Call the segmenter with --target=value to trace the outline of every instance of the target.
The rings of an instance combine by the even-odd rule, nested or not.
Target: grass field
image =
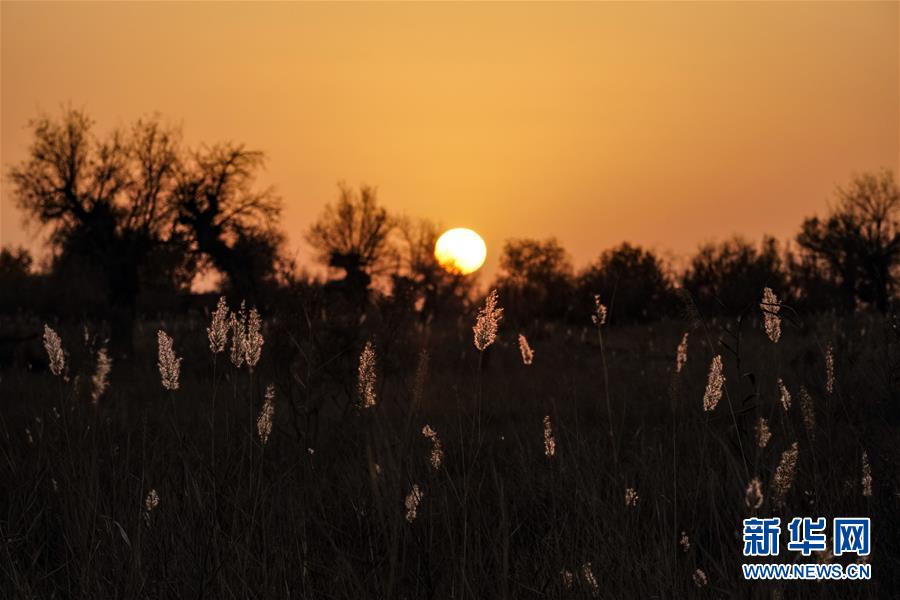
[[[67,358],[67,376],[16,363],[0,371],[0,598],[513,598],[546,597],[655,598],[888,598],[900,595],[900,508],[896,341],[892,323],[874,315],[809,318],[785,314],[779,343],[769,341],[758,312],[740,321],[697,318],[629,327],[580,325],[519,329],[502,320],[497,341],[482,353],[472,345],[473,315],[426,327],[407,320],[369,319],[355,332],[341,336],[297,317],[266,318],[261,360],[252,371],[210,351],[205,316],[139,324],[133,357],[113,360],[109,386],[94,404],[91,397],[98,341],[77,327],[58,326]],[[741,520],[751,516],[869,516],[873,521],[872,581],[751,583],[741,579]],[[164,390],[157,365],[157,328],[170,334],[181,362],[178,390]],[[359,407],[360,352],[370,339],[375,353],[374,407]],[[713,356],[721,354],[726,382],[715,409],[703,410]],[[268,384],[274,387],[273,429],[263,444],[257,423]],[[848,562],[856,558],[781,551],[779,562]],[[524,365],[516,339],[522,331],[534,351],[533,364]],[[676,372],[676,353],[684,332],[689,334],[683,370]],[[796,442],[797,466],[779,465]],[[765,417],[770,436],[763,448],[757,428]],[[792,396],[786,410],[778,379]],[[759,477],[759,491],[746,490]]]

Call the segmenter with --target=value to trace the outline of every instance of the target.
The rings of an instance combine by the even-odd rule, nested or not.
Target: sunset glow
[[[41,110],[55,115],[64,104],[83,108],[97,120],[98,135],[158,111],[167,122],[181,123],[187,144],[237,141],[267,154],[263,185],[274,185],[283,200],[288,249],[306,266],[314,260],[302,234],[333,195],[337,181],[372,184],[389,210],[442,223],[478,222],[479,232],[489,241],[556,235],[578,266],[589,263],[604,246],[627,240],[683,257],[702,241],[742,234],[757,241],[764,234],[793,236],[801,219],[824,206],[836,186],[858,171],[898,167],[898,3],[360,3],[90,3],[2,2],[2,153],[4,169],[25,157],[30,139],[26,124]],[[0,187],[0,240],[40,252],[41,232],[25,229],[11,193]],[[483,268],[488,276],[496,272],[499,253],[491,253]],[[66,52],[52,51],[64,39]]]
[[[455,228],[444,232],[437,241],[435,247],[435,256],[440,264],[450,272],[469,274],[478,270],[484,263],[487,254],[485,242],[475,231],[465,228]]]
[[[135,598],[147,595],[260,598],[588,597],[743,597],[787,590],[797,598],[883,597],[900,588],[900,547],[886,542],[896,528],[896,354],[900,344],[900,0],[824,2],[117,2],[0,0],[0,420],[3,437],[4,522],[10,522],[1,598]]]

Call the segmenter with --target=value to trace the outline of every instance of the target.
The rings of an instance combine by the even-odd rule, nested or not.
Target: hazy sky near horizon
[[[0,157],[4,171],[25,157],[29,141],[28,120],[42,111],[56,113],[66,103],[88,110],[101,132],[156,111],[182,126],[186,143],[236,140],[266,152],[269,162],[261,183],[275,185],[286,205],[282,225],[302,263],[310,258],[302,233],[337,192],[337,181],[375,184],[385,205],[395,212],[477,230],[487,240],[489,273],[505,238],[557,236],[581,266],[611,245],[627,239],[676,256],[692,252],[700,243],[740,234],[756,240],[765,232],[784,238],[794,235],[803,217],[825,210],[835,187],[857,171],[900,167],[900,4],[859,2],[758,3],[754,2],[405,4],[293,3],[58,3],[4,1],[0,5]],[[0,243],[36,247],[35,229],[23,228],[7,181],[0,188]]]

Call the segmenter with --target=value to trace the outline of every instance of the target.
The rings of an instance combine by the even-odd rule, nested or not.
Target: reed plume
[[[829,344],[826,351],[826,390],[828,394],[832,394],[834,390],[835,376],[835,371],[833,345]]]
[[[697,588],[702,588],[708,586],[708,577],[702,569],[698,568],[693,572],[692,578],[694,583]]]
[[[801,387],[800,392],[800,404],[801,412],[805,429],[810,440],[813,440],[815,436],[816,421],[814,403],[811,396],[805,387]]]
[[[867,452],[863,450],[862,455],[862,476],[861,480],[862,488],[862,496],[867,497],[871,497],[873,492],[872,487],[872,474]]]
[[[543,435],[545,456],[552,458],[556,452],[556,443],[552,428],[550,416],[546,415],[543,419]]]
[[[158,330],[158,365],[162,384],[165,389],[172,391],[179,389],[179,379],[181,358],[177,358],[173,348],[173,339],[162,330]]]
[[[419,505],[421,501],[424,497],[424,493],[419,488],[418,484],[413,484],[413,485],[410,491],[407,495],[404,503],[406,510],[406,520],[411,524],[416,518]]]
[[[475,347],[482,352],[495,342],[499,324],[503,317],[503,308],[498,307],[498,294],[496,288],[489,293],[486,299],[483,307],[479,309],[473,330]]]
[[[210,325],[207,329],[207,332],[211,351],[215,354],[221,353],[225,348],[228,338],[230,309],[228,308],[225,297],[223,296],[219,298],[216,310],[213,313]]]
[[[262,445],[266,444],[270,436],[273,425],[274,408],[275,390],[273,384],[268,384],[265,391],[263,405],[257,419],[257,429],[260,441]]]
[[[154,509],[156,509],[160,502],[160,497],[155,489],[150,489],[145,499],[143,516],[148,526],[149,526],[151,518],[151,514]]]
[[[708,378],[703,400],[704,411],[711,411],[715,409],[722,396],[725,379],[723,372],[723,365],[721,355],[716,355],[711,362]]]
[[[432,469],[438,470],[443,462],[444,454],[441,441],[436,431],[435,432],[427,423],[422,430],[422,435],[431,441],[432,446],[429,458],[429,462]]]
[[[606,306],[601,303],[601,299],[599,294],[595,294],[594,296],[595,310],[593,315],[592,313],[592,322],[598,327],[603,325],[607,322],[608,311]]]
[[[681,373],[686,363],[688,355],[688,340],[689,334],[685,331],[677,348],[676,361],[676,373]]]
[[[679,541],[679,545],[681,548],[683,553],[687,553],[690,549],[691,545],[690,540],[686,532],[687,531],[682,531]]]
[[[625,507],[634,507],[637,505],[639,498],[638,494],[634,488],[628,487],[625,491]]]
[[[533,363],[534,353],[528,342],[526,338],[521,332],[518,336],[518,343],[522,360],[524,365],[530,365]]]
[[[754,477],[748,484],[745,493],[745,503],[748,508],[755,510],[761,507],[764,500],[764,495],[762,489],[762,484],[759,477]]]
[[[242,341],[242,349],[245,362],[250,370],[255,367],[260,359],[262,347],[264,343],[264,340],[261,332],[262,324],[260,316],[256,308],[252,308],[249,313],[249,317]]]
[[[58,334],[45,323],[43,337],[43,344],[49,359],[49,366],[51,373],[55,376],[61,376],[65,370],[65,353],[62,347],[61,340]]]
[[[598,597],[600,592],[598,581],[592,570],[592,566],[591,562],[583,563],[582,570],[582,574],[584,582],[590,590],[592,597]]]
[[[781,378],[778,378],[777,383],[779,390],[780,398],[779,398],[784,410],[787,411],[790,409],[791,403],[791,395],[786,386]]]
[[[243,301],[238,312],[231,313],[229,321],[231,332],[231,342],[230,359],[235,368],[239,368],[243,365],[245,356],[244,345],[244,334],[246,326],[246,320],[245,305]]]
[[[91,397],[94,404],[98,402],[100,398],[105,392],[108,386],[108,378],[112,365],[112,361],[108,354],[105,346],[99,349],[97,353],[96,366],[95,371],[91,379],[92,385]]]
[[[766,447],[772,435],[768,426],[768,421],[763,417],[759,417],[755,428],[756,434],[756,441],[758,448],[762,449]]]
[[[371,341],[367,341],[359,357],[358,374],[358,386],[359,403],[362,408],[367,408],[375,406],[376,402],[376,355],[374,347]]]
[[[781,336],[781,320],[778,313],[780,312],[781,306],[776,296],[771,288],[765,286],[762,300],[760,307],[764,315],[764,326],[766,334],[773,343],[777,343]]]
[[[798,442],[794,442],[790,448],[783,452],[779,463],[776,469],[772,484],[773,502],[775,506],[782,507],[786,496],[792,486],[796,472],[796,468],[799,452]]]
[[[569,570],[564,568],[560,573],[562,579],[562,583],[563,589],[567,591],[571,591],[574,587],[574,582],[575,580],[573,572]]]

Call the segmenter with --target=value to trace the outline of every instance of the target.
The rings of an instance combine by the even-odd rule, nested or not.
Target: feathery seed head
[[[768,421],[763,417],[759,417],[756,426],[756,440],[758,448],[765,448],[772,435],[768,426]]]
[[[474,336],[474,345],[479,351],[483,351],[495,342],[497,334],[499,323],[502,320],[504,308],[498,307],[498,291],[495,289],[488,294],[483,307],[479,309],[473,330]]]
[[[563,588],[567,591],[571,591],[574,587],[574,582],[575,580],[574,575],[571,571],[567,569],[563,569],[560,573],[562,580],[562,584]]]
[[[781,308],[779,301],[771,288],[765,286],[762,300],[760,307],[764,315],[764,327],[767,335],[773,343],[777,343],[781,335],[781,320],[778,314]]]
[[[716,355],[712,360],[708,376],[708,381],[704,395],[703,401],[704,411],[711,411],[715,409],[722,396],[724,383],[726,379],[723,370],[722,355]]]
[[[828,394],[832,394],[834,390],[835,376],[835,371],[833,345],[829,344],[826,351],[826,390]]]
[[[599,294],[594,294],[595,310],[592,316],[592,322],[598,327],[603,325],[606,323],[608,311],[606,306],[601,303],[601,299]]]
[[[591,562],[583,563],[582,570],[582,574],[584,583],[590,590],[592,597],[599,597],[599,584],[597,579],[592,570],[592,566]]]
[[[518,338],[518,342],[522,360],[525,365],[531,365],[533,361],[534,356],[534,352],[530,346],[524,334],[519,333]]]
[[[419,488],[418,484],[414,484],[406,497],[404,503],[406,510],[406,520],[411,524],[416,518],[419,505],[421,501],[424,497],[424,493]]]
[[[550,416],[546,415],[543,419],[543,434],[545,454],[549,459],[556,455],[556,443],[552,428]]]
[[[708,577],[702,569],[698,568],[693,572],[692,578],[694,583],[697,588],[702,588],[708,586]]]
[[[373,407],[376,403],[376,355],[374,347],[371,341],[367,341],[360,355],[358,369],[358,390],[360,405],[363,408]]]
[[[251,370],[257,365],[261,355],[261,351],[264,341],[261,332],[262,324],[260,316],[256,308],[252,308],[249,313],[249,319],[248,319],[244,336],[242,340],[242,348],[244,357],[244,361]]]
[[[431,441],[432,446],[429,458],[429,462],[433,470],[438,470],[443,462],[444,454],[441,441],[436,431],[434,431],[427,423],[422,430],[422,435]]]
[[[245,304],[242,301],[239,311],[231,313],[229,321],[229,325],[231,330],[231,347],[230,356],[232,364],[238,369],[243,365],[245,356],[244,345],[246,322]]]
[[[772,482],[773,502],[776,507],[783,507],[786,495],[792,486],[796,472],[796,468],[799,452],[798,442],[794,442],[790,448],[783,452]]]
[[[691,544],[690,546],[690,541],[686,531],[682,531],[679,541],[679,544],[682,550],[682,552],[686,553],[690,550]]]
[[[273,425],[275,389],[273,385],[269,384],[266,388],[264,396],[264,402],[257,419],[257,429],[261,444],[265,446],[271,433]]]
[[[867,452],[863,450],[862,457],[862,476],[861,480],[862,488],[862,495],[865,497],[871,497],[873,492],[872,487],[872,472],[868,457]]]
[[[681,373],[687,361],[688,341],[689,333],[685,332],[682,337],[677,349],[676,364],[676,373]]]
[[[630,487],[625,489],[625,503],[626,507],[635,507],[639,499],[639,496],[634,488]]]
[[[800,406],[804,424],[804,426],[810,439],[813,440],[815,436],[815,432],[816,422],[814,404],[811,396],[805,387],[801,387],[800,392]]]
[[[160,503],[160,497],[155,489],[150,489],[144,501],[144,511],[143,515],[148,526],[149,526],[152,512]]]
[[[761,481],[758,477],[754,477],[749,483],[745,491],[745,503],[748,508],[755,510],[761,507],[764,500]]]
[[[207,330],[208,337],[211,351],[215,354],[221,353],[224,349],[227,343],[229,327],[229,319],[230,311],[227,305],[225,297],[223,296],[219,298],[216,309],[213,313],[211,323]]]
[[[96,368],[91,380],[92,382],[92,391],[91,393],[92,401],[95,405],[105,392],[108,386],[108,377],[111,370],[112,361],[107,352],[106,347],[101,347],[97,353]]]
[[[52,374],[56,376],[63,374],[65,367],[65,354],[61,344],[61,340],[58,334],[46,324],[44,326],[43,343],[50,362],[49,367]]]
[[[785,411],[788,411],[791,405],[791,395],[786,386],[781,378],[778,378],[777,383],[779,390],[780,397],[780,401]]]
[[[173,348],[173,339],[162,330],[158,330],[158,365],[161,377],[162,384],[165,389],[172,391],[179,389],[179,379],[181,358],[177,358]]]

